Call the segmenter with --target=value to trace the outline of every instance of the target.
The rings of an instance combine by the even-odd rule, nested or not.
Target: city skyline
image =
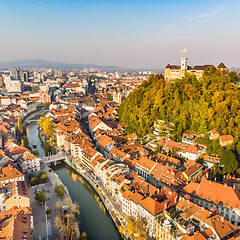
[[[24,1],[20,2],[14,1],[9,2],[1,1],[2,11],[1,22],[2,37],[0,41],[2,47],[0,62],[12,61],[22,59],[42,59],[50,61],[71,63],[105,65],[113,65],[124,68],[131,68],[162,69],[168,64],[179,64],[181,55],[180,51],[186,47],[190,65],[212,64],[217,65],[221,62],[225,63],[227,67],[239,67],[240,63],[237,57],[240,52],[238,45],[240,34],[235,25],[239,19],[237,11],[240,5],[238,1],[155,1],[86,1],[71,1],[42,1],[32,2]]]

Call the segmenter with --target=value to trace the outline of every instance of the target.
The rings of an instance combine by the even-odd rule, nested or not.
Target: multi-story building
[[[24,239],[28,240],[31,239],[31,233],[33,229],[33,221],[32,210],[33,209],[29,208],[24,207],[26,208],[15,208],[5,212],[1,212],[0,214],[1,228],[0,235],[0,239]]]
[[[30,207],[30,196],[28,191],[27,182],[25,181],[19,181],[14,184],[13,183],[13,187],[11,190],[11,194],[8,198],[7,197],[5,202],[6,206],[6,211],[7,211],[15,207],[20,208],[26,207]]]
[[[12,166],[6,166],[8,167],[3,167],[0,171],[0,186],[1,186],[14,182],[20,181],[24,181],[25,179],[25,178],[24,174],[19,171],[16,167]]]
[[[19,68],[11,68],[10,71],[10,75],[5,77],[4,78],[5,85],[8,92],[23,92],[24,86],[22,81],[20,81],[19,72]]]
[[[200,183],[194,182],[190,183],[181,190],[185,194],[189,194],[193,202],[209,210],[213,207],[215,207],[220,215],[221,215],[227,220],[231,221],[235,226],[240,226],[240,191],[233,186],[234,187],[227,186],[227,183],[223,184],[217,183],[206,179],[202,179]]]
[[[26,151],[19,157],[18,161],[19,165],[24,173],[25,174],[27,174],[33,172],[40,171],[40,163],[41,159],[37,157],[30,153],[31,152]]]
[[[170,138],[166,137],[161,137],[159,144],[162,145],[164,150],[167,151],[171,150],[169,151],[175,152],[176,156],[178,156],[184,158],[188,160],[194,160],[196,161],[205,150],[203,147],[196,145],[189,144],[181,142],[172,141]]]
[[[160,186],[164,186],[176,191],[182,187],[184,186],[185,180],[181,174],[181,171],[179,171],[173,167],[169,166],[168,164],[166,165],[161,164],[153,161],[145,157],[141,157],[139,161],[136,163],[135,170],[148,181],[155,186],[159,187]]]

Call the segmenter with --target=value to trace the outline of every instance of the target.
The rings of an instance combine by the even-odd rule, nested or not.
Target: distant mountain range
[[[57,62],[49,61],[38,59],[24,59],[26,60],[21,60],[5,62],[0,62],[0,69],[2,70],[6,70],[11,68],[12,67],[20,67],[21,70],[25,69],[36,68],[41,68],[60,69],[67,70],[78,69],[91,68],[99,69],[104,70],[122,70],[124,69],[116,66],[101,66],[93,64],[76,64]]]
[[[85,67],[89,69],[90,68],[99,69],[107,71],[130,71],[128,72],[147,70],[159,72],[164,72],[164,69],[158,69],[138,68],[124,68],[116,66],[104,66],[93,64],[74,64],[68,63],[56,62],[38,59],[23,59],[25,60],[20,60],[5,62],[0,62],[0,70],[7,70],[11,68],[12,67],[20,67],[21,70],[25,69],[38,68],[39,68],[60,69],[65,70],[79,69],[80,70],[84,69]]]

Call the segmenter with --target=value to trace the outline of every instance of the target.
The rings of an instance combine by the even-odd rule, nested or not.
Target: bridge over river
[[[32,122],[38,122],[40,120],[36,119],[29,119],[31,120],[28,120],[27,119],[26,124],[30,124]]]
[[[46,156],[41,158],[42,161],[47,164],[48,163],[54,163],[55,166],[57,162],[60,161],[64,160],[65,159],[69,156],[66,152],[58,152],[57,154],[53,155]]]

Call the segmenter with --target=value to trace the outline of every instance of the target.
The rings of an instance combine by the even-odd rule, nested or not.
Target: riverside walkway
[[[67,188],[60,179],[57,174],[50,170],[50,169],[46,164],[42,163],[41,165],[41,169],[48,174],[49,179],[47,183],[42,184],[29,187],[29,190],[31,202],[31,206],[33,209],[34,215],[33,213],[34,229],[31,238],[37,240],[41,237],[41,239],[45,238],[46,240],[57,239],[59,236],[59,231],[55,228],[54,224],[54,220],[57,214],[56,206],[56,202],[60,202],[64,207],[66,204],[68,198],[72,204],[72,200]],[[47,200],[44,206],[40,206],[35,199],[35,193],[40,190],[42,190],[46,194]],[[56,196],[55,191],[55,184],[61,184],[64,186],[65,194],[63,198]],[[46,210],[51,209],[52,211],[49,218],[47,217]],[[79,229],[77,227],[77,231],[78,237],[80,234]]]
[[[126,224],[126,215],[121,211],[121,207],[117,201],[113,198],[109,192],[103,185],[101,181],[97,180],[91,171],[90,171],[85,167],[81,165],[81,166],[78,165],[74,163],[74,159],[73,161],[69,160],[67,157],[64,161],[66,164],[76,171],[91,185],[98,195],[103,203],[108,212],[116,226],[119,230],[120,224],[125,228]],[[123,238],[126,239],[131,239],[126,233]]]

